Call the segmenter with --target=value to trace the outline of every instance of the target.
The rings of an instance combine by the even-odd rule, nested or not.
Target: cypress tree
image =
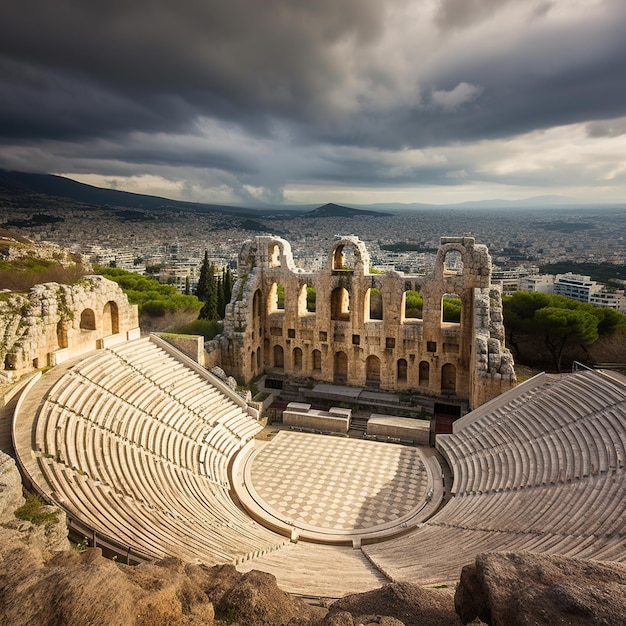
[[[201,267],[198,281],[194,295],[196,295],[199,300],[204,302],[206,299],[208,291],[209,271],[210,267],[208,255],[208,251],[206,249],[204,253],[204,258]]]
[[[200,311],[199,318],[203,319],[214,320],[218,320],[218,303],[217,282],[215,278],[215,268],[213,264],[209,264],[208,267],[206,285],[206,294],[204,300],[204,305]]]
[[[223,319],[225,315],[225,307],[226,305],[224,295],[224,288],[223,273],[222,276],[219,276],[217,282],[217,303],[218,315],[219,319]]]
[[[225,306],[230,303],[232,296],[233,282],[233,277],[230,266],[227,266],[224,271],[223,279],[223,283],[224,295]]]

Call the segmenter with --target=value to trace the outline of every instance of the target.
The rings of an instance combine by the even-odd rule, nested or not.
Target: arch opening
[[[365,321],[378,321],[383,319],[383,305],[382,296],[380,290],[376,288],[371,288],[367,290],[365,298],[365,313],[364,317]]]
[[[279,369],[284,369],[284,351],[282,346],[278,345],[274,345],[273,350],[273,364],[274,368]]]
[[[429,362],[425,361],[420,361],[418,369],[418,385],[421,387],[428,387],[430,380],[430,366]]]
[[[333,378],[335,383],[343,383],[347,382],[348,370],[348,361],[346,353],[342,351],[340,351],[334,354],[334,374]]]
[[[350,316],[349,301],[350,297],[348,291],[342,287],[336,287],[331,294],[331,319],[339,321],[348,321]]]
[[[407,383],[407,378],[408,364],[406,360],[402,358],[397,360],[397,383]]]
[[[447,363],[442,366],[441,377],[441,387],[442,391],[456,392],[456,368],[453,364]]]
[[[379,358],[374,355],[369,355],[366,360],[366,385],[371,386],[379,386],[380,382],[380,377],[381,363]]]
[[[81,330],[86,330],[90,331],[92,330],[96,330],[96,320],[94,311],[89,308],[85,308],[81,313],[79,326]]]
[[[409,321],[421,321],[423,318],[423,298],[421,292],[417,290],[409,289],[403,292],[401,308],[402,314],[402,322]]]
[[[460,324],[461,319],[462,303],[460,296],[454,293],[447,293],[443,295],[441,302],[441,322],[448,324]]]
[[[113,335],[119,333],[119,311],[117,303],[113,301],[109,301],[104,305],[103,312],[103,331],[104,335]]]

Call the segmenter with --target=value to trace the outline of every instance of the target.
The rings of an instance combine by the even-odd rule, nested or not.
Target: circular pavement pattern
[[[258,505],[271,516],[295,527],[315,531],[349,534],[381,526],[398,524],[425,503],[428,486],[428,475],[418,448],[361,440],[285,431],[280,431],[273,440],[254,450],[246,462],[247,490]]]

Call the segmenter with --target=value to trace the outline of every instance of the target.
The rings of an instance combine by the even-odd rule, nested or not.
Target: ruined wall
[[[54,365],[86,352],[139,336],[137,305],[129,305],[127,298],[117,284],[101,276],[85,276],[75,285],[61,285],[57,283],[47,283],[34,286],[27,294],[7,293],[0,302],[0,367],[5,377],[34,368]]]
[[[222,366],[240,379],[247,380],[262,372],[309,376],[317,380],[398,391],[418,389],[426,394],[468,400],[472,408],[515,384],[512,358],[504,343],[500,293],[490,285],[491,262],[486,246],[476,244],[473,237],[442,237],[434,269],[429,275],[408,276],[397,272],[371,273],[369,254],[363,242],[353,236],[339,238],[333,245],[324,271],[311,273],[295,268],[289,242],[277,237],[260,236],[244,245],[239,258],[239,278],[233,289],[233,299],[227,308],[224,331],[220,344]],[[406,305],[407,293],[418,292],[423,300],[421,317],[412,316]],[[447,321],[443,314],[443,296],[460,305],[459,321]],[[307,299],[307,286],[315,291],[315,307]]]

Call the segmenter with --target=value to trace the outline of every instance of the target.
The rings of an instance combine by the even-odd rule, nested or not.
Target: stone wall
[[[511,353],[505,348],[500,292],[491,285],[491,260],[486,247],[468,236],[441,238],[433,271],[427,275],[406,275],[393,271],[379,273],[371,271],[369,254],[363,242],[354,236],[339,237],[332,246],[325,269],[319,272],[306,272],[295,267],[289,243],[279,237],[259,236],[243,245],[238,264],[238,279],[233,290],[233,298],[227,309],[223,335],[219,340],[221,366],[244,382],[263,372],[311,377],[320,381],[396,391],[418,391],[432,396],[467,400],[472,408],[514,385],[515,377]],[[405,306],[407,292],[419,292],[423,301],[422,317],[411,317]],[[447,321],[443,315],[443,297],[455,299],[461,310],[459,322]],[[315,291],[315,307],[307,299],[307,289]]]
[[[94,275],[85,277],[73,285],[47,283],[34,286],[27,294],[13,293],[4,294],[0,304],[0,369],[5,378],[36,368],[54,365],[89,351],[139,336],[137,305],[130,305],[126,296],[116,283],[101,276]]]

